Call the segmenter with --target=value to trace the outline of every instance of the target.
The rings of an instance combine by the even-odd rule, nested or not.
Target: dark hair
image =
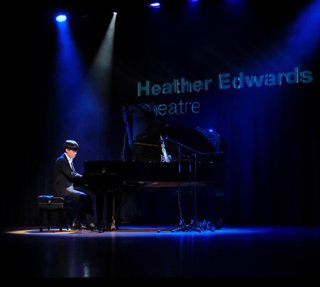
[[[64,144],[64,148],[66,148],[77,151],[79,148],[79,146],[77,142],[73,140],[66,140]]]

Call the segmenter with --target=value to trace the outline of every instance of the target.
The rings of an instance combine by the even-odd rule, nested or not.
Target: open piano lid
[[[179,125],[164,124],[155,118],[152,113],[138,104],[123,108],[127,134],[127,138],[129,143],[128,147],[131,148],[132,158],[136,160],[160,160],[161,148],[160,136],[164,139],[168,154],[172,155],[173,161],[177,156],[179,147],[183,156],[188,156],[192,154],[205,158],[209,158],[219,156],[223,154],[221,147],[221,138],[219,134],[213,130],[196,127],[192,127]]]

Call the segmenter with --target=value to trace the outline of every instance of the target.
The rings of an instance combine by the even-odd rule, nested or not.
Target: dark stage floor
[[[173,232],[171,227],[165,226],[122,226],[118,231],[100,233],[88,231],[58,231],[57,229],[41,232],[35,227],[31,228],[7,229],[1,231],[1,277],[14,279],[53,278],[140,278],[151,279],[156,278],[189,279],[204,278],[219,279],[287,280],[298,282],[320,277],[319,259],[320,255],[320,228],[304,227],[270,227],[224,226],[220,230]]]

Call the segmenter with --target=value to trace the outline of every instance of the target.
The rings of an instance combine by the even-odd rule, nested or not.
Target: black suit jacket
[[[80,174],[72,170],[65,154],[63,152],[56,160],[54,166],[54,194],[58,196],[68,196],[69,194],[66,188],[72,185],[74,178],[82,176]]]

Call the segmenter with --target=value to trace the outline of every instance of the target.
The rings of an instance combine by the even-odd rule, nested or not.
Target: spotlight
[[[160,8],[160,6],[161,6],[159,2],[153,2],[149,4],[149,7],[154,8]]]
[[[67,16],[64,14],[60,14],[58,15],[57,15],[55,19],[56,19],[57,22],[62,23],[60,22],[65,22],[67,20]]]

